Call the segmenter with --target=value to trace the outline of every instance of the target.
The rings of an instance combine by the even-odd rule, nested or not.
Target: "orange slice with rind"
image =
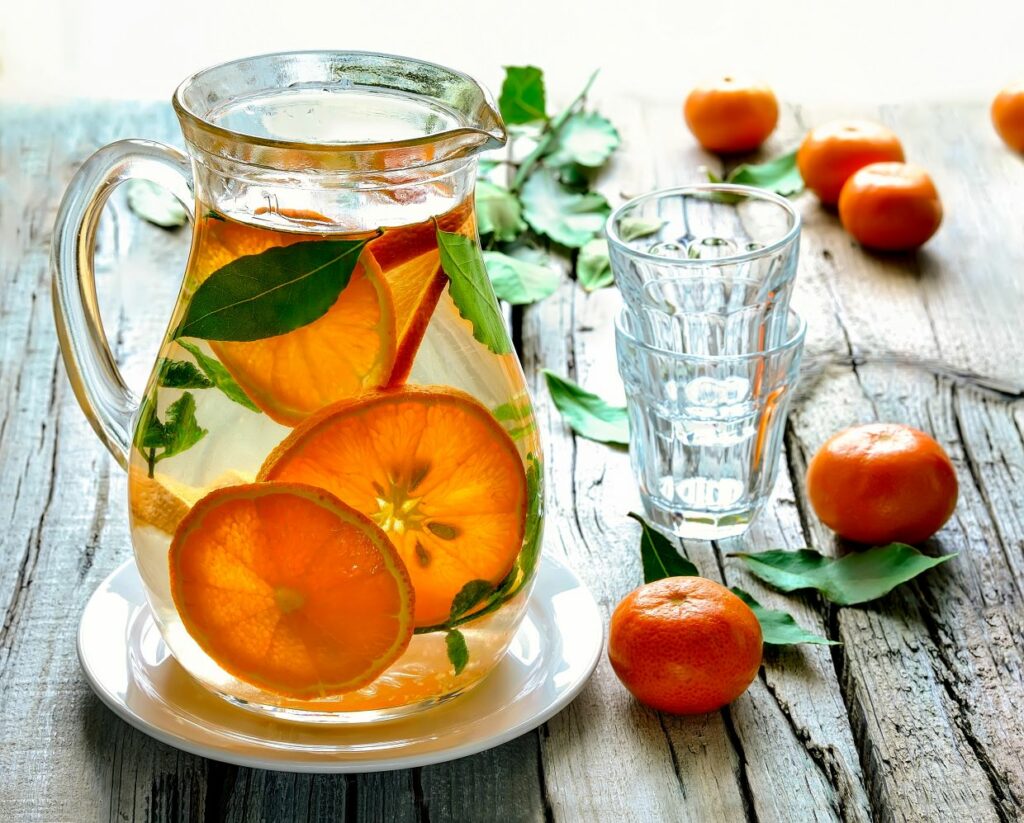
[[[512,569],[523,542],[528,498],[525,467],[513,441],[489,410],[469,395],[451,388],[410,386],[333,404],[302,423],[269,455],[258,476],[259,480],[304,483],[324,488],[378,524],[389,536],[406,566],[416,593],[415,623],[419,628],[447,622],[455,596],[469,581],[484,580],[496,587]]]
[[[217,664],[230,674],[256,687],[295,699],[326,698],[359,689],[376,679],[406,650],[413,632],[414,594],[404,565],[387,536],[371,521],[324,490],[293,483],[255,483],[215,490],[201,499],[179,525],[169,549],[170,583],[174,603],[188,633]]]

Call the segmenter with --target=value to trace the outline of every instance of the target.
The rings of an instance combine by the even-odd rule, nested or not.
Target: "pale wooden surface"
[[[982,106],[846,111],[880,118],[901,132],[910,157],[932,169],[948,211],[942,232],[917,256],[879,258],[862,253],[809,195],[800,199],[806,222],[796,302],[810,324],[804,398],[791,417],[775,502],[742,544],[750,548],[832,546],[832,539],[803,503],[802,476],[807,459],[828,434],[845,424],[876,419],[907,421],[933,433],[951,452],[962,484],[958,512],[928,549],[961,556],[868,608],[836,609],[813,597],[782,598],[751,579],[725,554],[733,545],[691,544],[684,548],[703,573],[749,589],[764,603],[792,611],[802,625],[843,641],[842,647],[771,650],[752,688],[726,711],[695,720],[662,716],[635,704],[619,686],[605,660],[578,700],[544,727],[488,753],[425,769],[349,777],[288,775],[237,768],[177,752],[134,731],[104,708],[84,684],[73,650],[78,617],[90,592],[129,553],[122,473],[102,449],[76,406],[59,361],[49,304],[48,245],[56,203],[76,164],[102,143],[127,135],[179,141],[165,106],[105,106],[48,110],[0,109],[0,490],[0,806],[2,821],[582,820],[587,821],[1017,820],[1024,812],[1024,328],[1023,163],[997,143]],[[599,392],[617,393],[610,320],[618,299],[613,289],[587,295],[567,281],[555,297],[511,314],[546,443],[550,515],[546,549],[566,556],[591,586],[606,614],[640,579],[636,525],[624,516],[637,499],[626,453],[571,436],[550,404],[537,370],[548,366]],[[106,223],[99,251],[103,307],[115,352],[136,384],[143,379],[183,267],[187,234],[159,231],[116,208]],[[695,150],[680,124],[677,106],[623,100],[604,107],[623,131],[625,145],[603,185],[611,197],[698,178],[699,164],[717,162]],[[790,147],[805,127],[834,112],[790,109],[766,154]]]

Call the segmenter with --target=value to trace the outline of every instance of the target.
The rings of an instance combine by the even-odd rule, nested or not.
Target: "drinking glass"
[[[625,305],[615,321],[618,367],[625,385],[630,428],[631,460],[648,520],[662,529],[683,538],[713,540],[743,534],[769,497],[776,474],[788,406],[797,383],[806,325],[796,313],[789,310],[779,344],[738,354],[698,354],[680,351],[670,342],[648,337],[643,321],[635,310]]]
[[[656,191],[630,200],[613,212],[606,226],[613,274],[626,303],[635,309],[644,303],[643,285],[668,278],[696,276],[730,285],[738,281],[757,286],[743,292],[744,299],[752,303],[778,302],[785,313],[797,267],[801,221],[798,213],[788,199],[762,189],[728,184],[700,184]]]

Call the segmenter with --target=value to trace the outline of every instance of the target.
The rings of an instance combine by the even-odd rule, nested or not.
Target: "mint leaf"
[[[594,192],[582,193],[571,190],[559,181],[552,169],[542,168],[528,178],[522,190],[521,198],[525,220],[534,230],[567,247],[579,248],[601,231],[611,208],[602,195]]]
[[[284,334],[313,322],[329,311],[347,284],[367,240],[324,240],[300,242],[287,246],[270,248],[258,254],[241,256],[217,270],[197,288],[175,336],[227,341],[253,341]]]
[[[545,161],[546,165],[559,166],[572,163],[591,168],[599,167],[605,163],[622,141],[612,122],[597,112],[580,112],[570,117],[556,137],[552,151]]]
[[[496,296],[514,305],[524,305],[534,303],[547,297],[557,290],[560,280],[559,273],[545,266],[539,265],[500,252],[484,251],[483,257]]]
[[[135,436],[135,444],[140,450],[162,448],[166,440],[166,433],[163,425],[156,415],[155,404],[148,396],[143,402],[138,426]]]
[[[476,187],[475,200],[478,228],[481,235],[492,234],[496,240],[503,242],[514,241],[526,228],[526,223],[522,220],[521,208],[518,197],[507,189],[485,180],[478,180]]]
[[[163,425],[163,452],[156,457],[157,461],[179,454],[197,443],[208,433],[206,429],[199,427],[195,415],[195,398],[190,392],[184,392],[181,397],[167,408],[166,419]]]
[[[513,181],[512,190],[519,191],[532,172],[537,163],[554,148],[560,131],[571,116],[578,111],[583,104],[590,89],[598,74],[596,69],[589,78],[583,89],[571,103],[557,115],[548,122],[535,147],[523,160],[520,164]]]
[[[742,164],[733,169],[726,177],[724,182],[751,186],[766,189],[785,196],[796,194],[804,190],[804,184],[796,163],[796,150],[761,164]],[[713,183],[723,182],[718,175],[706,169],[708,180]]]
[[[158,363],[157,371],[158,375],[158,385],[170,388],[197,389],[204,389],[212,387],[213,383],[203,375],[195,365],[189,362],[161,358]]]
[[[476,606],[485,598],[495,592],[495,586],[489,581],[482,579],[475,579],[468,582],[463,586],[453,599],[449,619],[451,621],[457,620]]]
[[[457,233],[446,232],[438,228],[436,233],[442,268],[449,279],[449,292],[461,316],[472,324],[474,337],[496,354],[506,354],[512,351],[511,343],[493,291],[480,248],[476,240]]]
[[[602,398],[583,389],[574,383],[546,369],[543,371],[552,400],[561,414],[576,433],[584,437],[600,442],[622,445],[627,445],[629,441],[627,412],[625,407],[612,405]]]
[[[524,124],[546,119],[546,97],[543,74],[539,68],[532,66],[506,66],[504,79],[498,103],[502,117],[507,124]]]
[[[460,675],[468,663],[469,657],[469,651],[463,634],[458,629],[451,629],[446,633],[445,640],[448,658],[452,665],[456,675]]]
[[[842,605],[853,605],[868,602],[883,596],[899,585],[912,579],[923,572],[954,558],[956,553],[932,558],[923,554],[913,547],[902,543],[893,544],[850,553],[838,559],[827,557],[811,549],[791,551],[778,550],[755,553],[738,553],[732,556],[739,557],[753,574],[782,591],[791,591],[810,588],[819,591],[827,600]]]
[[[748,605],[754,613],[761,626],[764,644],[773,645],[813,644],[820,645],[841,645],[836,641],[808,632],[799,626],[791,615],[785,612],[766,608],[756,601],[750,594],[736,587],[729,589]]]
[[[187,211],[177,198],[168,190],[151,181],[140,179],[134,179],[127,182],[127,202],[130,210],[139,217],[162,228],[176,228],[186,224],[188,217]]]
[[[677,549],[667,537],[652,527],[637,513],[631,512],[627,514],[642,526],[640,548],[645,583],[650,583],[667,577],[684,576],[700,576],[698,569],[692,562],[680,555]]]
[[[253,403],[241,387],[236,382],[224,366],[216,359],[207,355],[196,345],[184,340],[177,340],[178,344],[192,355],[199,367],[210,381],[231,400],[256,413],[261,413],[260,408]]]
[[[618,234],[624,242],[628,242],[657,233],[665,224],[666,220],[656,219],[648,219],[637,217],[624,217],[617,225]]]
[[[533,572],[540,554],[543,531],[543,521],[542,516],[544,504],[542,465],[534,454],[530,452],[527,456],[527,466],[526,470],[528,506],[523,547],[518,561],[522,572],[521,579],[524,585]]]
[[[591,291],[608,286],[614,283],[607,241],[602,238],[596,238],[587,242],[581,249],[577,259],[576,270],[577,280],[587,291]]]

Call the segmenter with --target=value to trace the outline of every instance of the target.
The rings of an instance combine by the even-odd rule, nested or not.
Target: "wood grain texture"
[[[104,142],[131,135],[178,142],[168,107],[99,105],[58,111],[0,108],[0,489],[0,610],[0,821],[315,821],[1016,820],[1024,813],[1024,436],[1024,325],[1024,248],[1018,243],[1024,163],[997,144],[982,107],[921,106],[879,111],[787,110],[765,156],[790,148],[807,126],[838,114],[878,117],[901,133],[909,156],[932,170],[948,211],[943,229],[919,255],[876,257],[860,251],[810,195],[799,198],[806,225],[795,305],[809,320],[805,382],[786,434],[786,459],[771,507],[745,537],[718,545],[689,543],[682,548],[705,575],[751,591],[763,604],[790,611],[802,626],[842,641],[843,646],[769,649],[759,679],[728,710],[702,718],[672,718],[642,708],[620,687],[605,659],[579,699],[541,729],[478,756],[417,770],[345,777],[278,774],[215,763],[158,744],[119,721],[94,698],[79,673],[74,647],[78,616],[93,588],[129,554],[123,476],[102,449],[74,402],[59,360],[49,304],[48,242],[58,199],[77,163]],[[828,553],[839,548],[803,502],[803,468],[822,440],[843,425],[875,419],[906,421],[934,434],[951,454],[962,486],[957,514],[926,549],[961,556],[868,607],[839,609],[813,596],[781,596],[749,577],[729,551],[813,545]],[[605,614],[641,579],[636,526],[625,514],[640,505],[626,452],[573,436],[551,404],[538,371],[548,367],[602,394],[621,397],[610,328],[619,298],[613,289],[587,295],[569,280],[547,301],[509,313],[543,429],[549,493],[547,549],[568,558],[592,588]],[[104,222],[99,245],[99,283],[108,336],[130,380],[143,380],[177,288],[188,237],[139,223],[116,203]],[[695,149],[681,127],[678,106],[638,100],[600,101],[624,134],[624,147],[600,186],[611,199],[698,178],[702,163],[721,171],[720,161]]]

